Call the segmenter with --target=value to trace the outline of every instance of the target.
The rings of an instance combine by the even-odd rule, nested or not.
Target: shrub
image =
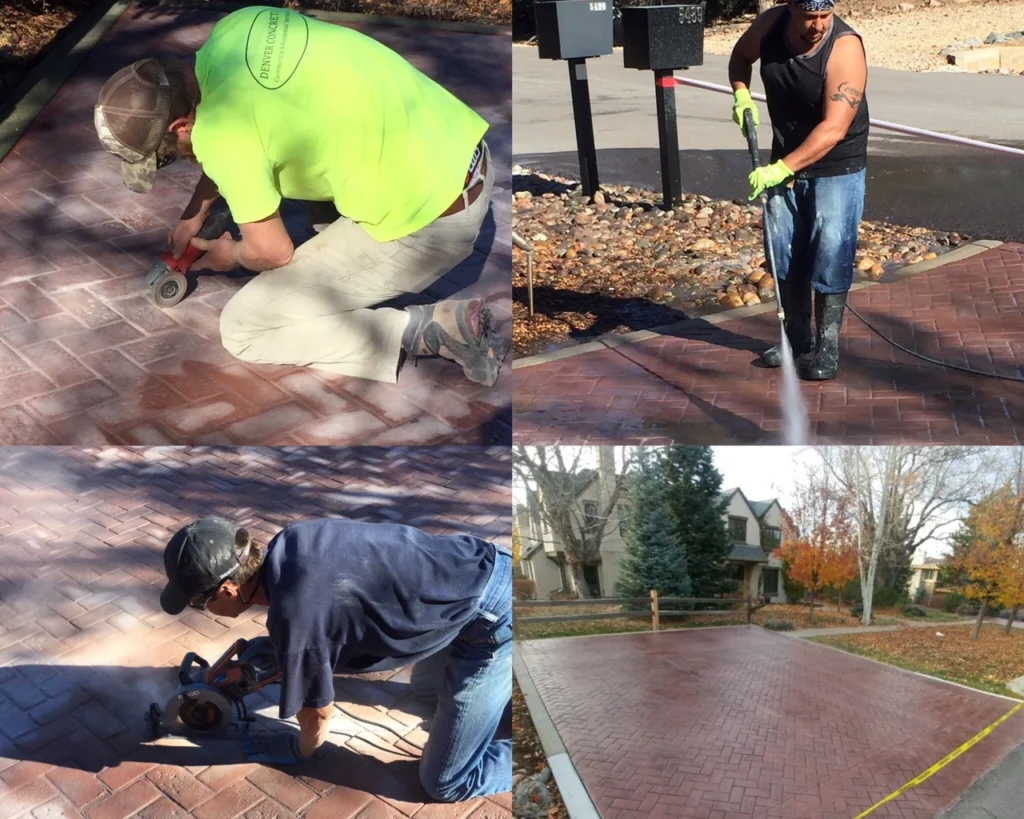
[[[795,628],[792,622],[784,620],[778,620],[770,619],[765,622],[763,627],[770,630],[779,631],[791,631]]]
[[[980,601],[971,599],[964,599],[961,604],[957,609],[958,614],[966,616],[973,616],[977,615],[980,609]]]
[[[535,581],[526,577],[515,577],[513,580],[513,592],[517,600],[535,600],[537,595],[537,590]]]
[[[893,588],[883,587],[875,590],[872,603],[872,608],[892,607],[896,607],[902,604],[905,598],[905,593]]]
[[[910,617],[926,617],[926,612],[920,605],[908,604],[901,609],[903,615]]]
[[[859,618],[863,616],[863,605],[862,601],[857,601],[854,605],[850,607],[849,611],[851,615]]]
[[[962,593],[954,592],[945,597],[943,604],[943,609],[948,613],[957,613],[966,600],[966,599]]]
[[[927,588],[924,586],[919,586],[916,591],[914,597],[914,604],[920,605],[924,603],[927,596]]]

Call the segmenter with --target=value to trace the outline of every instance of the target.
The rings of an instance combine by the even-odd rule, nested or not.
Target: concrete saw
[[[246,696],[280,680],[281,673],[273,646],[268,637],[249,641],[240,638],[212,665],[194,652],[190,652],[183,658],[178,671],[179,688],[169,697],[162,709],[155,703],[151,703],[145,717],[153,739],[169,735],[226,739],[244,736],[255,718],[249,716],[244,700]]]

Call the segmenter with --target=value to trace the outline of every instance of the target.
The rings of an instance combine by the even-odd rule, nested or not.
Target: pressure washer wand
[[[762,205],[763,229],[765,237],[765,242],[770,269],[775,285],[775,290],[778,307],[777,315],[781,322],[785,320],[784,306],[782,302],[776,271],[772,238],[769,227],[768,198],[766,192],[761,195],[760,200]],[[756,128],[751,110],[747,108],[744,112],[745,134],[753,168],[756,169],[762,165],[758,146]]]

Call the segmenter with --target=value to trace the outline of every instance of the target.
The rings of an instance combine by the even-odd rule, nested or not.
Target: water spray
[[[769,267],[775,284],[776,301],[778,306],[777,313],[780,324],[780,355],[783,373],[783,388],[782,405],[784,424],[784,440],[787,445],[802,445],[807,444],[809,424],[794,360],[785,325],[785,307],[782,301],[776,267],[770,222],[767,192],[762,192],[760,199],[762,207],[762,224]],[[761,166],[756,128],[752,111],[748,108],[744,113],[745,134],[752,164],[755,169]]]

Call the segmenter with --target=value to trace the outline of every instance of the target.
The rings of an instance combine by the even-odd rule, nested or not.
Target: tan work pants
[[[297,249],[290,264],[261,273],[244,286],[224,307],[220,323],[222,343],[229,352],[247,362],[308,366],[337,374],[392,383],[397,382],[402,336],[410,317],[404,309],[374,307],[399,296],[421,292],[471,255],[489,206],[494,180],[494,167],[485,142],[486,170],[484,189],[473,204],[406,237],[383,243],[376,241],[359,224],[342,217]]]

